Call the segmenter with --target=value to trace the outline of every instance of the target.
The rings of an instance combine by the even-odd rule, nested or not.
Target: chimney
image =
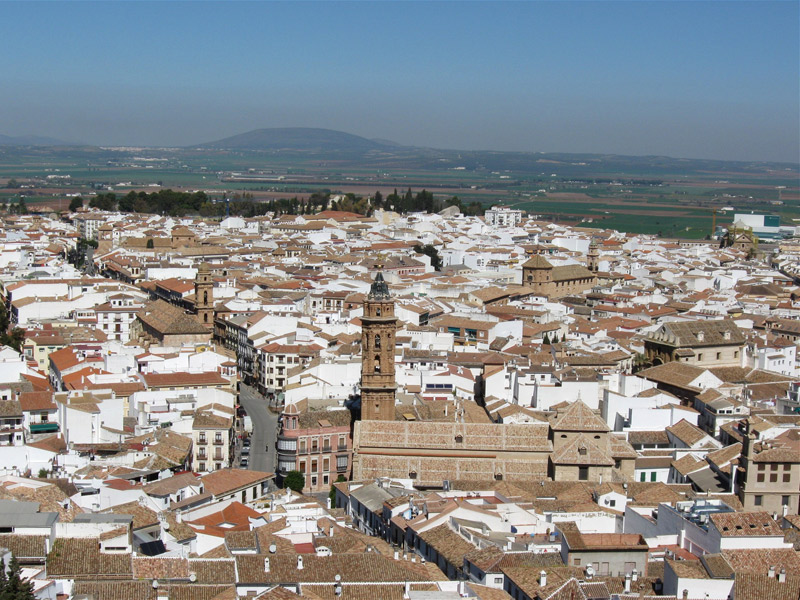
[[[270,561],[269,557],[265,557],[264,562],[264,571],[265,573],[269,573],[270,571]]]
[[[631,573],[630,575],[629,573],[625,575],[624,588],[624,593],[630,593],[631,585]]]
[[[688,589],[684,589],[682,593],[682,596],[683,600],[688,600]]]
[[[304,566],[303,565],[303,559],[302,555],[298,555],[297,560],[297,570],[303,570]]]
[[[539,583],[541,587],[545,587],[547,584],[547,575],[546,571],[542,570],[540,573]]]
[[[334,529],[333,525],[330,525],[329,528],[329,533],[328,531],[329,537],[333,537],[334,535]]]
[[[778,574],[778,581],[783,584],[786,580],[786,569],[782,568]]]
[[[410,582],[405,582],[404,585],[404,591],[403,598],[406,599],[410,598]]]
[[[638,577],[639,575],[637,569],[633,569],[631,578],[633,583],[638,581]]]
[[[769,578],[773,578],[775,577],[775,573],[776,571],[775,566],[770,566],[768,570],[768,576]]]

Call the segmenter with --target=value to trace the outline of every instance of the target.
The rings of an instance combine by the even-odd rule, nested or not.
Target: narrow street
[[[253,426],[249,463],[248,468],[252,470],[275,473],[276,461],[276,444],[278,415],[268,409],[266,399],[257,392],[254,388],[241,384],[238,400],[252,420]]]

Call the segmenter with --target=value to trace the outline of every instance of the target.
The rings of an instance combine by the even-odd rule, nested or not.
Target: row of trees
[[[437,198],[430,192],[423,189],[415,194],[410,188],[403,194],[398,194],[397,190],[385,197],[379,190],[371,197],[364,197],[352,193],[344,194],[331,202],[331,190],[316,191],[307,199],[292,198],[272,199],[263,202],[255,201],[251,193],[245,192],[224,200],[212,200],[203,192],[176,192],[169,189],[151,193],[132,191],[119,198],[113,192],[99,193],[89,201],[89,207],[109,211],[118,210],[122,212],[151,213],[179,216],[195,214],[205,217],[221,217],[227,214],[248,218],[272,213],[278,216],[285,214],[296,215],[315,214],[328,208],[370,216],[377,209],[391,210],[404,214],[411,212],[437,212],[449,206],[457,206],[464,215],[482,215],[485,209],[480,202],[474,201],[466,205],[456,196],[447,199]],[[70,203],[69,209],[74,212],[84,206],[84,198],[75,196]]]

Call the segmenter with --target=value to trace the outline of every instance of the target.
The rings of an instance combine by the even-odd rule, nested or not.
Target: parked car
[[[242,467],[243,468],[248,466],[249,460],[247,456],[242,456],[240,460],[240,467]]]

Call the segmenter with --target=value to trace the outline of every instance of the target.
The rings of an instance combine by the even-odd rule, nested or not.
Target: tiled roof
[[[762,536],[778,536],[783,537],[783,531],[767,512],[731,512],[727,513],[715,513],[710,515],[710,519],[723,537]]]
[[[176,334],[201,334],[208,333],[208,329],[202,325],[195,316],[186,314],[182,309],[162,300],[156,300],[149,303],[137,313],[137,317],[143,322],[161,335]]]
[[[604,420],[590,409],[586,404],[579,400],[568,405],[564,410],[559,410],[555,416],[551,418],[551,426],[554,431],[597,431],[608,432],[610,429]]]
[[[48,536],[43,535],[0,534],[0,547],[8,549],[16,557],[24,562],[27,559],[44,559],[47,554],[47,544]]]
[[[47,558],[47,572],[50,577],[70,579],[129,579],[132,575],[131,554],[101,553],[99,547],[99,540],[95,538],[57,538],[54,542]]]
[[[203,476],[202,481],[206,492],[216,496],[235,491],[243,487],[247,487],[272,478],[275,474],[250,470],[230,468],[218,470]]]
[[[239,555],[235,557],[240,584],[257,582],[270,583],[332,583],[336,574],[340,575],[343,581],[356,582],[383,582],[430,581],[429,577],[424,577],[410,568],[404,561],[395,561],[375,553],[333,555],[328,557],[319,557],[313,554],[302,555],[303,561],[303,569],[297,569],[298,555],[275,554]],[[270,566],[269,572],[265,572],[265,558],[269,558]]]
[[[464,556],[475,550],[476,546],[463,538],[449,527],[447,524],[443,524],[418,534],[420,538],[436,550],[438,554],[445,558],[445,560],[456,568],[461,568],[463,564],[463,560]]]

